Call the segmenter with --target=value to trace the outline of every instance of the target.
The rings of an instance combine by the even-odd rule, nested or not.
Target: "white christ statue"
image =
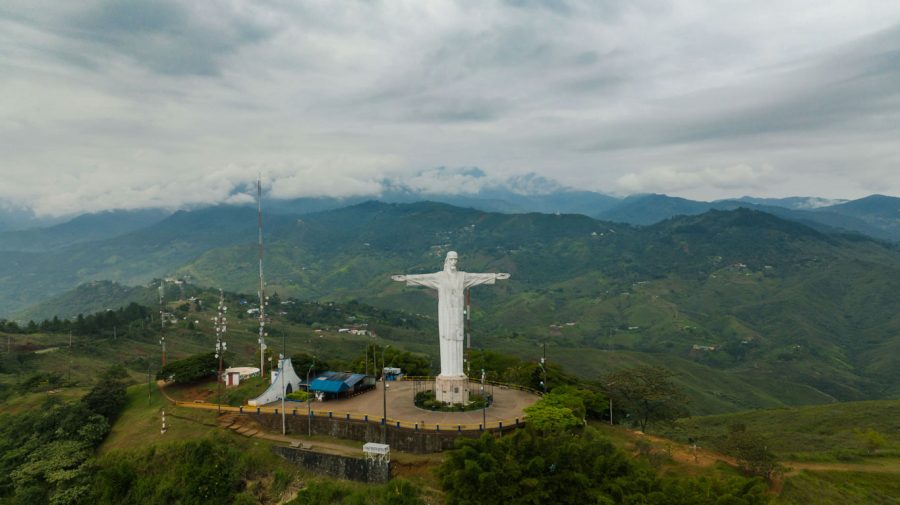
[[[498,280],[505,280],[511,276],[507,273],[470,273],[457,270],[458,257],[456,252],[450,250],[446,257],[443,270],[436,273],[411,275],[392,275],[393,281],[406,282],[407,286],[424,286],[438,291],[438,311],[440,346],[441,372],[436,382],[437,399],[449,403],[463,403],[467,401],[466,378],[463,369],[464,312],[464,293],[467,288],[483,284],[493,284]]]

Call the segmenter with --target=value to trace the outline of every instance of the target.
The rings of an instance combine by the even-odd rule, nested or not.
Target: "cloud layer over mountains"
[[[872,193],[900,194],[900,3],[871,0],[828,3],[800,0],[772,4],[642,0],[634,2],[560,0],[347,2],[112,0],[65,2],[10,0],[0,4],[0,177],[0,201],[50,215],[115,208],[166,207],[246,200],[245,190],[260,171],[276,197],[377,195],[392,181],[426,192],[471,192],[486,184],[534,173],[570,187],[615,193],[658,191],[692,198],[713,199],[751,192],[761,196],[800,194],[853,198]]]

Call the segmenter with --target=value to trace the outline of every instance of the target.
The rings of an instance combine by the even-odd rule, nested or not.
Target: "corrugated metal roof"
[[[363,374],[359,374],[335,372],[324,372],[311,382],[310,387],[310,391],[320,391],[328,393],[339,393],[350,389],[367,377]]]
[[[310,391],[320,391],[328,393],[339,393],[348,390],[350,387],[341,381],[334,381],[322,378],[318,378],[310,383]]]

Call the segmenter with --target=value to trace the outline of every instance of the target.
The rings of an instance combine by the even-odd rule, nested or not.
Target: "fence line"
[[[389,427],[416,431],[455,432],[465,432],[503,429],[523,426],[527,420],[524,414],[519,418],[505,419],[494,421],[488,421],[484,426],[480,423],[470,423],[466,424],[454,423],[427,423],[387,418],[386,423]],[[237,407],[212,403],[195,401],[196,402],[174,401],[175,406],[195,409],[210,410],[219,410],[226,412],[245,414],[268,414],[281,415],[281,410],[277,407],[251,407],[247,406]],[[308,410],[309,416],[316,418],[325,418],[343,421],[353,421],[382,424],[384,420],[379,416],[371,416],[364,414],[317,410]],[[286,415],[294,417],[304,417],[308,415],[304,409],[285,409]]]
[[[491,385],[505,389],[510,389],[517,390],[534,394],[538,396],[544,395],[541,391],[525,386],[489,380],[485,380],[485,385]],[[434,382],[435,377],[429,376],[404,376],[400,379],[406,381],[411,381]],[[468,377],[470,381],[480,384],[481,382],[480,378]]]
[[[526,421],[526,416],[487,422],[484,426],[480,423],[463,424],[453,423],[442,424],[438,423],[427,423],[394,419],[390,418],[384,420],[378,415],[373,416],[326,410],[308,410],[309,415],[302,409],[285,409],[288,416],[310,416],[320,418],[327,418],[345,421],[353,421],[382,424],[384,422],[394,428],[417,431],[453,432],[494,430],[522,426]],[[214,410],[233,413],[280,414],[281,410],[277,407],[260,407],[223,405],[202,401],[195,401],[191,402],[175,400],[166,395],[170,402],[179,407],[207,410]],[[519,390],[541,396],[541,392],[528,387],[486,380],[485,383],[498,387]],[[434,377],[420,376],[403,376],[402,381],[434,381]],[[477,380],[470,378],[473,382]]]

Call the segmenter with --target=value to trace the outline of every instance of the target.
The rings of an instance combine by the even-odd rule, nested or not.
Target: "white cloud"
[[[629,193],[655,192],[672,194],[689,190],[728,190],[734,192],[762,189],[784,181],[786,177],[780,176],[769,164],[756,167],[745,164],[739,164],[725,167],[696,169],[681,169],[673,167],[656,167],[637,173],[628,173],[617,179],[616,184],[623,191]]]
[[[815,192],[826,197],[856,197],[868,192],[899,193],[900,71],[893,59],[900,48],[900,2],[876,0],[823,3],[815,1],[699,3],[694,1],[639,0],[635,2],[470,2],[463,0],[372,2],[265,2],[201,0],[191,3],[95,0],[67,4],[45,0],[7,0],[0,7],[0,200],[52,215],[116,207],[176,206],[237,200],[259,170],[265,173],[275,196],[378,194],[385,179],[423,191],[468,193],[533,173],[578,189],[669,192],[691,197],[719,198],[752,191],[763,197]],[[428,167],[483,167],[484,177],[466,176],[465,169],[449,168],[439,173]],[[547,187],[530,183],[514,189]]]

